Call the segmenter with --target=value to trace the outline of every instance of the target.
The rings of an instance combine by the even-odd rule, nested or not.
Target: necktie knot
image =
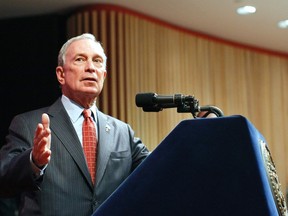
[[[91,117],[91,110],[89,109],[85,109],[84,108],[83,113],[84,118],[88,118]]]

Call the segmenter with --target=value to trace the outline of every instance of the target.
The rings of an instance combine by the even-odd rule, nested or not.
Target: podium
[[[284,197],[280,190],[277,174],[265,139],[247,119],[241,116],[229,116],[216,118],[183,120],[175,128],[158,146],[149,156],[92,215],[95,216],[187,216],[262,216],[269,216],[288,215]]]

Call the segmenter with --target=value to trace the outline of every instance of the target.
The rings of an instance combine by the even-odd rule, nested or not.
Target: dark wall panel
[[[13,116],[20,113],[43,106],[50,105],[60,94],[55,73],[55,68],[57,64],[57,57],[59,48],[65,40],[65,30],[64,17],[57,15],[46,15],[44,16],[38,16],[0,20],[0,87],[1,101],[0,119],[1,123],[0,130],[0,136],[1,140],[0,147],[3,145],[8,128]]]

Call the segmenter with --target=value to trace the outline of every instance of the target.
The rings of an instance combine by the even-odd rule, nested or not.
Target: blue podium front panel
[[[268,177],[261,150],[260,143],[265,143],[265,139],[249,121],[241,116],[233,116],[216,118],[184,120],[167,136],[151,154],[110,197],[92,216],[134,216],[165,216],[169,215],[182,216],[188,215],[221,216],[279,216],[278,211]]]

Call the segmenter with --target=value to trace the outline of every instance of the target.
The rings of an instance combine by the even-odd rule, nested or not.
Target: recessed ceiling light
[[[253,6],[242,6],[244,7],[240,7],[237,9],[237,13],[241,15],[245,15],[252,14],[256,12],[256,8]]]
[[[283,28],[284,30],[284,28],[288,28],[288,20],[283,20],[279,22],[278,21],[278,26],[279,28]]]

